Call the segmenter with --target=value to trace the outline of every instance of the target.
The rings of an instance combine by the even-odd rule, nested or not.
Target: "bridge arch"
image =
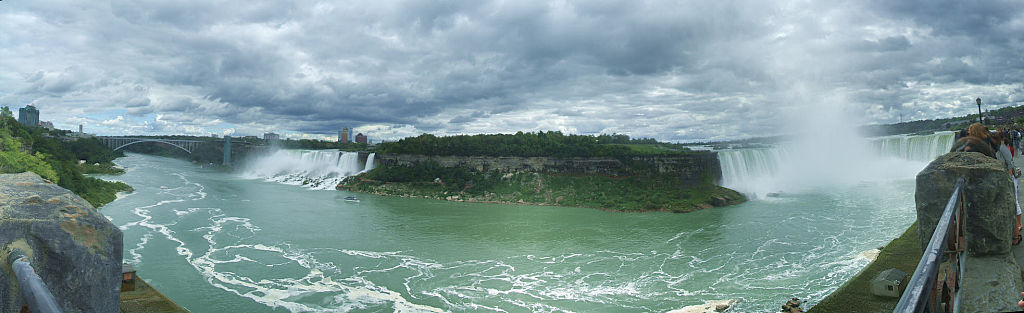
[[[129,142],[112,149],[114,152],[125,147],[131,145],[138,143],[147,142],[157,142],[167,144],[178,148],[192,155],[192,151],[173,142],[157,139],[137,139],[137,140]]]

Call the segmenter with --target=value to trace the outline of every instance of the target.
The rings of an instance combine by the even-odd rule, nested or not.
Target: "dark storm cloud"
[[[0,4],[0,53],[8,57],[0,59],[0,102],[16,107],[32,102],[59,124],[96,124],[113,133],[122,131],[256,134],[264,131],[333,136],[340,127],[353,127],[376,138],[395,138],[427,132],[444,134],[558,130],[580,133],[622,133],[665,140],[727,139],[787,132],[788,117],[819,105],[841,105],[862,123],[896,122],[900,113],[918,118],[937,118],[969,113],[968,100],[981,95],[993,107],[1018,104],[1024,60],[1021,56],[1024,5],[1013,1],[989,2],[880,1],[851,3],[672,1],[376,1],[370,2],[112,1],[108,2],[6,1]]]

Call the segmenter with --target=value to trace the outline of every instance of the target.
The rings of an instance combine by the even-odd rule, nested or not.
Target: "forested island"
[[[617,211],[661,211],[682,212],[740,203],[746,200],[740,193],[714,184],[721,173],[713,152],[689,150],[677,144],[662,143],[652,139],[632,139],[625,135],[566,135],[559,132],[519,133],[513,134],[464,135],[441,137],[428,134],[380,144],[376,151],[381,164],[372,170],[344,181],[338,188],[376,194],[461,201],[589,207]]]
[[[121,182],[112,182],[82,175],[90,173],[114,174],[122,171],[114,166],[112,161],[123,154],[112,151],[95,138],[68,138],[68,130],[58,130],[39,127],[27,127],[19,123],[8,108],[4,107],[0,113],[0,173],[16,173],[31,171],[50,181],[79,195],[95,207],[99,207],[116,199],[116,192],[131,191],[131,187]]]

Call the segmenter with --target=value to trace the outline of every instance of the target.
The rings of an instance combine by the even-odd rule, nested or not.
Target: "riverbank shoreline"
[[[125,170],[112,162],[94,165],[84,164],[78,164],[86,178],[91,181],[88,183],[96,184],[99,190],[87,195],[79,195],[88,200],[98,211],[107,204],[117,200],[134,191],[133,187],[119,180],[111,180],[103,179],[102,176],[115,176],[124,174]],[[102,175],[100,178],[94,175]]]

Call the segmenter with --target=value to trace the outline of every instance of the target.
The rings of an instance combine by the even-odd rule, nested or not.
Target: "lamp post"
[[[976,99],[976,102],[978,106],[979,112],[979,123],[982,123],[983,125],[982,116],[981,105],[981,101],[980,97]]]

